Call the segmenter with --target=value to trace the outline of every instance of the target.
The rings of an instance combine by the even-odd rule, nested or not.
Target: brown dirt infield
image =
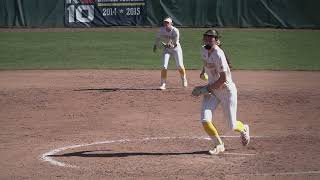
[[[255,136],[248,147],[242,147],[239,138],[225,137],[226,154],[211,156],[205,152],[212,146],[209,141],[199,137],[206,137],[199,120],[200,99],[190,96],[193,87],[204,83],[198,77],[200,71],[188,71],[189,88],[182,88],[176,71],[169,71],[169,89],[162,91],[158,90],[160,71],[134,70],[59,70],[41,71],[0,71],[0,158],[0,179],[258,179],[320,179],[320,120],[320,72],[243,71],[233,71],[233,77],[238,87],[238,118],[251,125],[251,135]],[[236,136],[225,126],[220,107],[216,112],[214,120],[222,135]],[[43,160],[41,156],[52,150],[59,150],[48,157],[58,162],[78,167],[62,167]],[[94,142],[101,144],[85,145]],[[66,147],[81,144],[79,147]]]

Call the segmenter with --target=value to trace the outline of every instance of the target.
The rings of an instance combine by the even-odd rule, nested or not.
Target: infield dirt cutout
[[[1,121],[0,132],[0,152],[1,162],[0,179],[154,179],[301,179],[320,179],[320,124],[319,120],[320,114],[320,72],[243,71],[233,71],[233,77],[238,89],[238,118],[250,125],[251,133],[254,137],[248,147],[243,147],[236,133],[230,131],[222,118],[221,107],[216,111],[214,120],[221,134],[225,135],[226,153],[216,156],[207,155],[207,150],[211,148],[211,144],[207,139],[199,120],[201,99],[190,96],[193,86],[205,84],[199,77],[199,71],[187,71],[190,86],[183,89],[177,71],[171,70],[168,74],[168,89],[164,91],[157,90],[159,83],[160,71],[136,70],[60,70],[40,71],[0,71],[0,117]],[[58,166],[42,159],[42,155],[57,149],[61,150],[45,156],[59,162],[76,167]]]

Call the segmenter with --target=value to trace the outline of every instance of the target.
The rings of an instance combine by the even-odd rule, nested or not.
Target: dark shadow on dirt
[[[140,156],[168,156],[185,155],[204,154],[208,154],[208,151],[203,151],[185,152],[166,152],[162,153],[158,152],[126,152],[108,153],[94,153],[98,151],[80,151],[78,152],[68,153],[57,155],[50,155],[50,157],[69,157],[73,156],[84,157],[121,157]]]
[[[77,89],[73,91],[96,91],[107,92],[122,91],[144,91],[148,90],[153,91],[160,91],[160,89],[152,88],[89,88],[85,89]]]
[[[73,91],[97,91],[106,92],[123,91],[161,91],[161,89],[157,88],[86,88],[84,89],[76,89]],[[177,89],[182,89],[180,88],[168,88],[165,90],[163,91]]]

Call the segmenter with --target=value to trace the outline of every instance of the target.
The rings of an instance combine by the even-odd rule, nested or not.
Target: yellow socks
[[[186,72],[184,68],[180,68],[182,69],[179,69],[179,73],[182,79],[185,79],[186,77]],[[167,69],[162,69],[161,72],[161,79],[166,80],[167,78]]]
[[[236,121],[236,129],[233,129],[238,132],[243,132],[244,130],[244,124],[240,121]]]
[[[161,72],[161,80],[163,84],[166,80],[167,78],[167,69],[162,69]]]
[[[211,123],[213,122],[203,122],[202,124],[204,128],[204,129],[208,135],[212,138],[216,137],[215,138],[219,141],[219,144],[223,144],[223,143],[219,135],[217,130],[213,124]]]
[[[185,68],[180,68],[179,71],[181,78],[185,79],[186,75],[186,73]]]
[[[216,128],[212,122],[202,122],[202,124],[204,128],[204,129],[208,135],[212,138],[216,138],[220,144],[224,144],[223,143],[220,137]],[[242,132],[244,131],[244,124],[240,121],[236,121],[236,128],[234,130],[241,133]]]

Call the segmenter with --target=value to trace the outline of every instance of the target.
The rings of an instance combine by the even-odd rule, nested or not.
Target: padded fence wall
[[[224,27],[263,27],[286,28],[320,28],[320,1],[318,0],[215,0],[0,0],[0,27],[94,27],[117,26],[160,26],[164,17],[168,16],[172,17],[176,26],[197,27],[205,27],[209,26]]]
[[[60,27],[64,27],[64,0],[0,0],[0,26],[5,27]]]

